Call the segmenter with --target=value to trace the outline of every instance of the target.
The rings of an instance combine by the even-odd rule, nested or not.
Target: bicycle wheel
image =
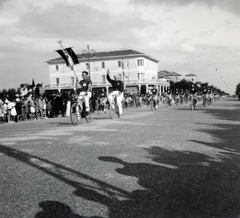
[[[71,121],[74,126],[79,124],[81,118],[80,113],[81,115],[80,111],[80,107],[76,104],[78,103],[73,103],[71,107],[70,113],[70,117]]]
[[[93,119],[93,107],[90,105],[89,104],[90,109],[88,115],[85,116],[85,119],[87,123],[91,123]]]

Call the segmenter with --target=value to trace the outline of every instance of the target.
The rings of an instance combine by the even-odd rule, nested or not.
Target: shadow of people
[[[69,206],[59,202],[53,201],[43,201],[45,202],[40,202],[39,205],[42,209],[42,211],[37,213],[35,217],[36,218],[82,218],[82,216],[78,215],[73,212]]]
[[[35,217],[36,218],[90,218],[90,217],[80,216],[80,215],[74,213],[68,205],[55,201],[42,201],[44,202],[40,202],[39,205],[42,209],[42,211],[38,212]],[[102,217],[95,216],[93,217],[91,217],[92,218],[100,218]]]
[[[111,203],[107,205],[109,207],[110,217],[118,218],[127,217],[131,218],[160,217],[237,217],[240,213],[240,197],[240,190],[236,191],[239,183],[238,174],[228,172],[227,175],[220,171],[224,163],[215,162],[210,160],[209,156],[197,153],[191,152],[168,151],[157,147],[150,148],[148,152],[154,154],[153,160],[159,163],[164,162],[166,167],[157,164],[141,163],[129,163],[114,157],[99,157],[100,160],[120,164],[124,166],[115,170],[121,174],[138,178],[138,184],[142,186],[146,190],[136,190],[130,193],[127,199],[120,200],[111,205]],[[177,166],[175,169],[169,166]],[[168,168],[166,162],[170,163]],[[240,176],[240,170],[238,169],[239,174]]]

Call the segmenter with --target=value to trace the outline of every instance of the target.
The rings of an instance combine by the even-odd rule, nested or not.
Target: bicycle
[[[177,96],[175,99],[175,105],[178,106],[179,104],[179,98]]]
[[[89,103],[89,111],[87,115],[85,109],[85,104],[83,101],[83,107],[82,109],[79,103],[79,99],[76,100],[78,101],[74,101],[71,106],[70,114],[70,118],[73,125],[75,126],[79,124],[81,119],[84,117],[87,123],[91,123],[93,119],[93,110],[92,105],[90,100]]]
[[[167,108],[170,107],[171,107],[172,103],[172,99],[170,97],[166,97],[165,102]]]
[[[119,119],[120,117],[119,108],[117,102],[117,95],[114,95],[114,99],[112,103],[113,104],[108,107],[110,107],[109,110],[110,115],[111,119],[115,119],[116,115]]]

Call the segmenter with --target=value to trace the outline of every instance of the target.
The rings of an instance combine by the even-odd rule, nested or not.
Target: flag
[[[72,66],[79,63],[77,55],[76,55],[72,49],[73,48],[68,47],[70,48],[66,48],[62,50],[56,50],[59,54],[64,60],[65,61],[67,66]]]

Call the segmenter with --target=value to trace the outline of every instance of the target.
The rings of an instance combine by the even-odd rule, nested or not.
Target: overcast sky
[[[159,60],[158,69],[177,72],[184,76],[189,73],[195,73],[199,81],[206,82],[232,94],[240,80],[240,0],[0,0],[0,91],[4,88],[17,88],[22,83],[31,83],[33,78],[37,83],[49,84],[48,65],[46,61],[60,56],[53,50],[59,49],[57,42],[60,38],[65,47],[72,46],[75,53],[80,53],[89,46],[97,51],[107,51],[123,49],[133,49],[147,54]]]

